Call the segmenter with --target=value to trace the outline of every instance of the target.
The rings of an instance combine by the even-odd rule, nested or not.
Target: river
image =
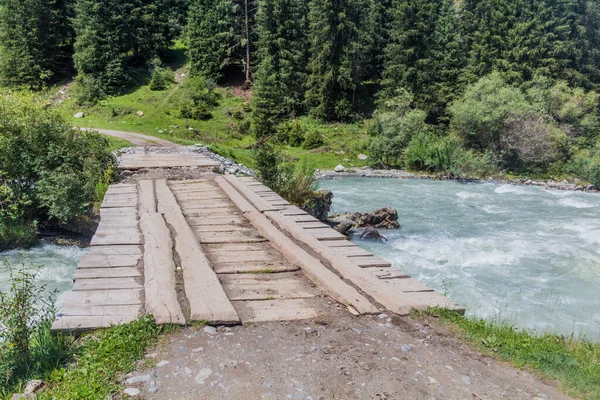
[[[593,340],[600,339],[600,194],[551,190],[536,187],[486,183],[463,183],[448,181],[348,178],[320,181],[321,188],[333,190],[333,212],[369,211],[386,205],[397,209],[402,227],[396,231],[381,231],[390,241],[383,244],[356,241],[364,248],[387,260],[429,286],[443,292],[456,302],[465,306],[468,314],[490,319],[509,321],[520,327],[569,335],[583,336]]]
[[[18,266],[21,260],[31,266],[41,266],[40,272],[38,276],[38,284],[45,285],[48,291],[58,291],[57,298],[57,305],[60,306],[66,293],[71,288],[75,269],[79,262],[89,250],[73,246],[58,246],[42,240],[38,245],[26,250],[20,249],[2,252],[0,252],[0,262],[7,261],[13,266]],[[6,291],[9,287],[8,274],[3,265],[0,271],[0,290]]]

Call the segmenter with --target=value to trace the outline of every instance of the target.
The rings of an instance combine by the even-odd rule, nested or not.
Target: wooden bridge
[[[157,322],[183,324],[193,321],[204,321],[214,324],[226,324],[315,318],[325,312],[324,304],[333,300],[345,306],[354,314],[377,314],[386,309],[400,315],[432,306],[461,309],[450,300],[348,240],[342,235],[288,202],[253,178],[240,178],[207,172],[202,179],[186,180],[140,179],[134,184],[115,184],[110,186],[100,209],[101,221],[91,243],[91,249],[76,268],[73,290],[68,294],[53,326],[57,330],[83,330],[130,322],[145,313],[152,314]],[[130,169],[176,167],[214,168],[218,163],[199,155],[175,156],[171,155],[140,154],[122,157],[119,167]]]

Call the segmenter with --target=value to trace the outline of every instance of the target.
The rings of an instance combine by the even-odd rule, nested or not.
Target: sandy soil
[[[386,315],[355,317],[332,302],[327,302],[326,316],[315,320],[271,323],[234,327],[202,328],[186,327],[168,336],[140,362],[139,370],[130,376],[128,387],[141,390],[140,397],[147,399],[314,399],[529,399],[568,399],[550,382],[543,382],[527,372],[513,368],[475,351],[433,320],[408,317],[390,318]]]

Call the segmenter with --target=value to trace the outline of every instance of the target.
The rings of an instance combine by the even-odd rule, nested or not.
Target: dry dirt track
[[[96,131],[102,134],[119,138],[126,140],[138,147],[160,146],[161,147],[177,147],[178,145],[172,142],[166,140],[151,136],[137,133],[121,131],[108,130],[104,129],[86,128],[80,128],[83,130],[91,130]]]
[[[142,398],[167,400],[198,399],[314,399],[377,399],[536,399],[566,399],[551,382],[545,383],[528,373],[505,365],[475,351],[433,321],[406,317],[389,319],[386,315],[354,317],[330,302],[328,317],[306,321],[256,324],[219,329],[210,333],[201,328],[189,327],[167,337],[163,343],[149,353],[144,364],[152,367],[142,368],[131,376],[148,380],[128,387],[140,388]]]

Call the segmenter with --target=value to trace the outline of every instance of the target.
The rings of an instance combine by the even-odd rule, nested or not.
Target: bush
[[[277,141],[282,144],[286,144],[292,147],[300,147],[305,140],[306,133],[304,128],[297,118],[293,120],[294,121],[279,124],[277,127],[277,131],[276,135]],[[316,146],[317,147],[322,146],[322,143]]]
[[[31,232],[34,221],[56,221],[65,222],[90,210],[96,196],[96,184],[103,176],[105,171],[113,165],[115,159],[110,155],[108,141],[96,133],[76,130],[54,111],[46,106],[39,98],[29,94],[10,93],[0,95],[0,146],[0,215],[5,234],[15,231],[14,226],[30,227],[23,232]]]
[[[190,77],[183,81],[176,93],[172,98],[175,105],[179,110],[180,117],[197,120],[206,120],[212,118],[211,110],[218,105],[220,96],[216,90],[216,84],[211,80],[198,76]]]
[[[310,131],[306,136],[304,141],[302,145],[302,148],[309,150],[315,149],[324,145],[324,140],[323,135],[319,132],[315,130],[314,131]]]
[[[163,67],[160,59],[154,59],[151,63],[151,79],[149,85],[149,89],[153,91],[158,91],[167,89],[174,81],[174,76],[172,71],[168,68]]]
[[[55,295],[47,291],[44,285],[39,285],[36,280],[40,267],[28,267],[22,259],[19,267],[13,267],[5,261],[4,266],[9,276],[9,288],[7,292],[0,291],[0,355],[0,392],[8,394],[15,385],[32,377],[44,378],[44,374],[66,362],[71,355],[72,347],[72,341],[69,337],[58,335],[53,335],[50,331],[55,315],[54,305]]]
[[[279,194],[284,198],[294,204],[303,205],[309,198],[313,196],[317,188],[315,176],[315,170],[307,161],[297,164],[286,162],[279,151],[269,142],[264,142],[259,144],[254,156],[255,160],[256,168],[259,174],[259,179],[267,186]]]

